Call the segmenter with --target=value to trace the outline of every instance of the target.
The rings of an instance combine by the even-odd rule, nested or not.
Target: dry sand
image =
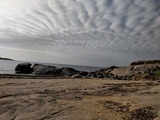
[[[34,79],[28,79],[4,78],[0,78],[0,120],[154,120],[160,120],[160,81],[128,81],[97,79]]]

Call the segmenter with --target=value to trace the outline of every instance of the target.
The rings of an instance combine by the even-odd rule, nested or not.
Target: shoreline
[[[10,78],[23,79],[67,79],[65,78],[72,79],[69,77],[62,77],[64,76],[60,77],[56,77],[51,75],[41,75],[27,74],[0,74],[0,78]]]

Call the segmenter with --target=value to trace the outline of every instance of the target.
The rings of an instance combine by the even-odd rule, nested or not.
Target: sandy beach
[[[0,120],[160,120],[160,81],[132,81],[104,79],[44,79],[40,78],[34,79],[28,78],[24,79],[20,78],[0,78]]]

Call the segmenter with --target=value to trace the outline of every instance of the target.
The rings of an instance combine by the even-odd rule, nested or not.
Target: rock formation
[[[56,77],[71,76],[79,72],[79,71],[76,70],[72,68],[67,67],[59,68],[58,68],[54,66],[50,66],[38,64],[35,64],[33,67],[33,74],[38,75],[51,75]]]
[[[57,73],[56,72],[56,67],[52,66],[48,66],[39,64],[35,64],[32,69],[33,69],[33,74],[38,75],[49,75]]]
[[[132,62],[131,65],[138,65],[151,64],[160,64],[160,60],[147,60],[149,61],[145,60],[140,61]]]
[[[130,66],[123,67],[119,67],[113,66],[95,71],[88,72],[84,71],[79,71],[68,67],[58,68],[54,66],[50,66],[39,64],[35,64],[31,69],[31,64],[29,63],[25,63],[17,65],[16,69],[15,67],[15,72],[18,73],[27,73],[25,74],[31,73],[34,75],[41,75],[39,76],[47,75],[55,77],[61,77],[80,78],[108,78],[124,80],[130,80],[151,79],[156,79],[160,78],[160,65],[159,60],[156,60],[152,61],[144,61],[132,62]]]

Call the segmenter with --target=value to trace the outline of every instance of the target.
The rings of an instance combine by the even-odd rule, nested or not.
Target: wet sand
[[[98,79],[46,79],[40,78],[36,79],[8,78],[0,78],[0,120],[160,120],[160,81],[129,81]]]

